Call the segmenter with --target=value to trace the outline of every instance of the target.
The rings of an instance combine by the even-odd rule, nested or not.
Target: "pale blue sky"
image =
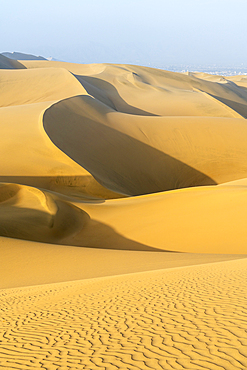
[[[103,62],[116,63],[126,63],[155,66],[165,66],[169,64],[218,64],[231,65],[243,63],[247,65],[247,50],[246,46],[247,26],[246,16],[247,12],[247,0],[136,0],[131,1],[105,0],[0,0],[0,52],[9,51],[19,51],[47,57],[51,56],[62,60],[83,63]]]

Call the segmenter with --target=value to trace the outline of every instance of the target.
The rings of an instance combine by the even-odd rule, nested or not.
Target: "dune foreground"
[[[247,76],[222,77],[199,73],[182,74],[138,66],[102,64],[83,65],[43,60],[14,60],[0,54],[0,248],[1,258],[0,281],[1,296],[0,369],[247,369],[246,287],[247,257]]]
[[[242,260],[215,263],[198,266],[171,269],[56,284],[3,290],[1,296],[3,330],[0,335],[1,345],[1,367],[19,369],[115,369],[209,369],[216,370],[247,369],[246,283],[247,259]]]

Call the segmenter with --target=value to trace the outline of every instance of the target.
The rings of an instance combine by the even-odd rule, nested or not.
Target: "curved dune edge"
[[[51,243],[61,243],[71,235],[74,235],[87,221],[87,214],[81,210],[51,194],[36,188],[13,184],[0,184],[0,235],[2,236]]]

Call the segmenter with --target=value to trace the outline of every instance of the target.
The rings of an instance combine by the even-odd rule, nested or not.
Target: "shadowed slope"
[[[86,221],[87,217],[85,213],[74,206],[60,199],[55,196],[35,188],[12,184],[0,184],[0,235],[15,238],[54,243],[63,243],[64,239],[75,233],[82,227]]]
[[[101,79],[93,77],[87,76],[83,76],[75,75],[75,76],[87,92],[92,96],[104,104],[115,110],[120,112],[125,113],[136,115],[149,116],[156,116],[155,114],[148,112],[130,105],[126,103],[124,99],[122,99],[117,90],[113,85]]]

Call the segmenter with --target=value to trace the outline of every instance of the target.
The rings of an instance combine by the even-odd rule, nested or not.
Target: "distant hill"
[[[10,59],[15,60],[47,60],[47,59],[41,56],[37,56],[29,54],[27,54],[19,52],[3,52],[2,55]]]
[[[4,56],[5,55],[0,54],[0,69],[25,69],[26,67],[22,65],[19,61],[15,60],[9,58]]]

